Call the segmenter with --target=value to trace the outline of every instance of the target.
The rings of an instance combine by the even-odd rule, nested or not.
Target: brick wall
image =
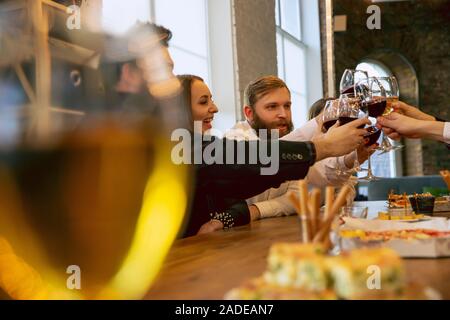
[[[334,0],[334,15],[347,15],[347,32],[335,32],[335,66],[336,74],[339,78],[345,68],[356,66],[359,61],[377,51],[388,50],[398,53],[405,57],[416,71],[419,85],[419,105],[424,111],[446,119],[450,119],[450,90],[448,90],[450,81],[450,34],[448,30],[450,23],[450,0],[410,1],[377,4],[381,7],[382,20],[381,30],[368,30],[366,26],[368,2],[357,0]],[[423,160],[419,150],[408,149],[404,151],[407,156],[404,165],[411,167],[405,170],[411,174],[420,174],[420,170],[426,175],[438,173],[439,169],[450,168],[450,152],[441,144],[437,142],[422,140],[422,148]],[[423,170],[410,168],[419,164]],[[413,143],[414,149],[418,145]]]

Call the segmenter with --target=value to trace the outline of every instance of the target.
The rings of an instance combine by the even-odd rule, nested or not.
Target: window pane
[[[149,0],[133,0],[133,5],[126,1],[120,0],[109,0],[107,1],[103,1],[102,14],[102,21],[104,30],[109,33],[118,34],[124,33],[138,21],[145,22],[150,20],[150,4]]]
[[[380,64],[363,62],[363,63],[358,64],[356,69],[359,70],[365,71],[367,72],[369,77],[386,77],[392,75],[392,73]]]
[[[296,45],[291,41],[287,39],[284,39],[285,59],[285,80],[287,84],[291,89],[291,90],[306,94],[305,69],[305,61],[304,52],[302,48]]]
[[[282,28],[298,39],[301,40],[300,25],[300,11],[299,0],[281,0],[281,20]]]
[[[292,105],[291,110],[292,116],[292,120],[295,128],[297,128],[304,124],[307,120],[308,108],[307,101],[306,97],[294,91],[291,91],[291,95]]]
[[[277,54],[278,72],[278,76],[283,79],[285,78],[284,69],[284,52],[282,44],[282,36],[278,33],[276,34],[277,48]]]
[[[175,65],[174,69],[174,73],[178,75],[183,74],[191,74],[199,76],[203,78],[207,84],[209,82],[208,69],[208,63],[206,58],[200,58],[197,56],[186,52],[175,47],[170,47],[169,49]]]
[[[207,56],[207,29],[206,4],[204,0],[155,0],[155,14],[156,22],[170,29],[173,34],[171,44],[205,57]]]
[[[275,0],[275,11],[276,25],[279,26],[280,26],[280,13],[279,4],[279,0]]]

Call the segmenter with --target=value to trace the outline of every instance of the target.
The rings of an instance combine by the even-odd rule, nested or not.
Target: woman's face
[[[212,128],[212,123],[214,116],[214,114],[218,112],[218,109],[212,100],[212,96],[210,91],[207,85],[203,82],[199,80],[193,80],[191,87],[191,102],[193,118],[194,121],[202,121],[202,133]]]

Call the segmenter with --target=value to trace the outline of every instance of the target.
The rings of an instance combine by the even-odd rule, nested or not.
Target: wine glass
[[[50,54],[48,41],[42,41],[40,49],[33,53],[37,67],[35,98],[27,105],[14,105],[18,115],[8,116],[0,109],[0,118],[7,116],[14,130],[7,141],[0,138],[0,287],[13,299],[141,299],[157,275],[167,254],[181,227],[189,200],[191,182],[190,166],[174,164],[171,158],[172,143],[169,136],[173,127],[183,127],[178,123],[167,123],[174,118],[173,101],[162,93],[152,101],[157,111],[153,115],[130,108],[122,112],[113,111],[83,112],[53,107],[49,93],[59,83],[51,83]],[[148,38],[142,58],[148,53],[164,55],[164,51],[152,33]],[[147,83],[150,89],[163,81],[167,94],[176,92],[167,87],[168,81],[175,84],[176,77],[161,77],[152,83]],[[147,66],[151,71],[151,63],[161,59],[147,59]],[[0,50],[0,60],[7,56]],[[38,25],[47,25],[43,19]],[[45,34],[38,35],[45,40]],[[18,83],[16,90],[21,91]]]
[[[354,85],[358,82],[362,80],[368,79],[368,73],[365,71],[360,70],[346,69],[343,74],[341,78],[340,85],[340,93],[343,94],[350,94],[350,95],[354,94]]]
[[[376,77],[371,77],[367,79],[359,81],[355,86],[355,94],[360,100],[362,110],[370,117],[375,118],[382,115],[386,110],[387,102],[385,89],[381,84]],[[366,141],[365,145],[368,146],[372,145],[378,141],[382,130],[373,125],[367,128],[368,133],[365,137]],[[368,164],[367,175],[358,179],[362,181],[370,181],[376,180],[380,179],[373,174],[371,166],[371,156],[368,157]]]
[[[341,94],[339,101],[339,109],[338,114],[339,112],[338,119],[340,125],[344,125],[348,123],[367,116],[360,108],[360,99],[354,96],[351,92],[350,94]],[[344,171],[348,174],[353,174],[361,170],[359,162],[357,157],[355,157],[354,164],[353,168],[346,171]],[[364,128],[363,124],[360,128]]]
[[[387,99],[387,106],[385,111],[382,115],[388,115],[394,111],[394,106],[399,100],[399,88],[397,80],[395,76],[391,76],[389,77],[379,77],[378,80],[385,90]],[[389,138],[382,133],[382,141],[381,145],[376,149],[381,151],[380,154],[401,149],[403,145],[394,145],[390,142]]]
[[[338,99],[333,99],[335,100],[330,100],[326,102],[325,107],[323,113],[323,117],[322,132],[327,132],[339,119],[340,100]],[[326,165],[327,169],[334,171],[338,176],[347,175],[349,174],[345,172],[336,167],[327,166]],[[338,161],[335,162],[338,163]]]
[[[323,116],[323,125],[322,130],[323,132],[327,132],[329,128],[331,128],[337,121],[339,116],[338,111],[339,113],[339,100],[337,99],[333,99],[335,100],[330,100],[326,102],[324,109]]]

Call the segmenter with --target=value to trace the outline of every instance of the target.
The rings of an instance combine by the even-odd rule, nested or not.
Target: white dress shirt
[[[443,136],[444,142],[444,143],[449,144],[450,144],[450,122],[446,122],[444,126]]]
[[[288,197],[289,192],[298,193],[298,181],[288,181],[282,184],[277,188],[272,188],[247,200],[247,205],[255,205],[259,210],[262,218],[274,217],[286,215],[294,214],[295,210]],[[322,188],[328,185],[340,186],[349,180],[347,177],[339,177],[333,168],[348,169],[345,165],[343,159],[329,158],[317,162],[310,168],[306,177],[310,188]],[[281,138],[282,140],[291,141],[309,141],[317,134],[321,134],[317,122],[313,119],[300,128]],[[225,133],[225,137],[229,139],[242,140],[255,140],[259,139],[255,131],[247,121],[240,121],[235,126]]]

